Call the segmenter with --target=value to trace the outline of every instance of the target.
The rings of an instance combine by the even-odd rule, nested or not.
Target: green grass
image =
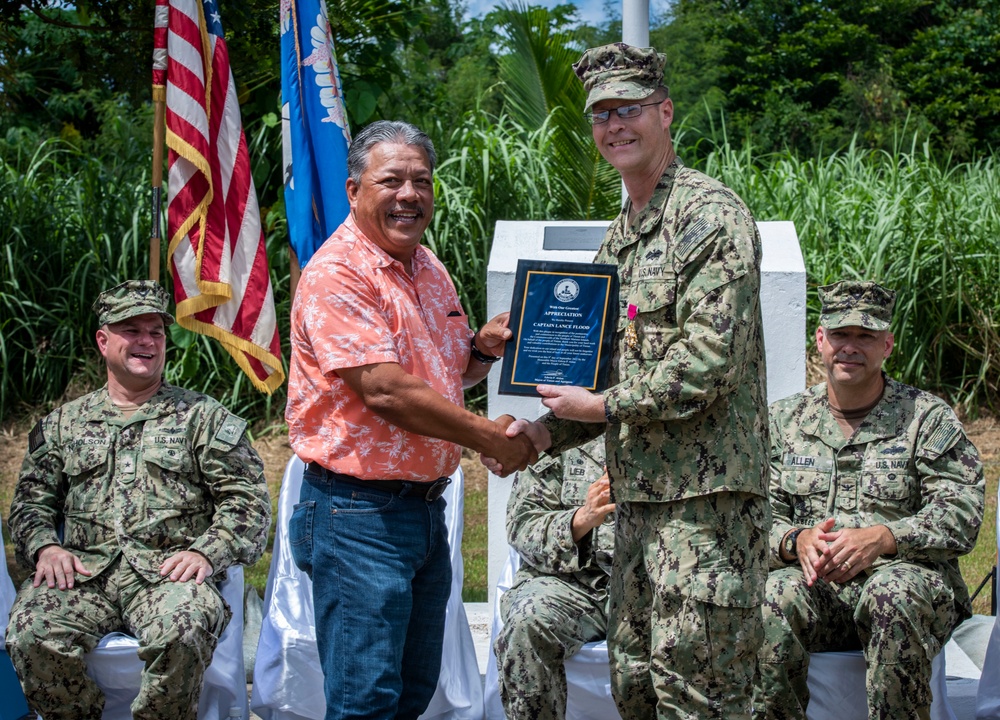
[[[467,485],[464,500],[464,523],[462,549],[464,569],[463,602],[486,602],[488,597],[488,494],[486,489],[470,489]]]
[[[998,481],[1000,483],[1000,458],[986,464],[986,473],[985,510],[982,524],[975,548],[969,555],[960,558],[960,568],[970,592],[974,592],[979,585],[997,562],[997,548],[996,525]],[[991,615],[991,605],[992,589],[988,582],[973,603],[974,614]]]
[[[925,147],[900,143],[893,152],[869,151],[856,146],[806,161],[789,154],[758,156],[751,145],[724,145],[708,155],[703,168],[741,194],[756,219],[794,221],[808,274],[808,328],[816,326],[819,307],[814,287],[844,279],[875,280],[898,291],[893,327],[897,347],[886,368],[898,380],[941,394],[968,415],[995,405],[1000,389],[1000,338],[996,316],[1000,305],[1000,253],[996,252],[1000,229],[1000,164],[993,155],[971,163],[954,164]]]

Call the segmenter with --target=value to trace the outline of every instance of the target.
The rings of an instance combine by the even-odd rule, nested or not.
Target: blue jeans
[[[307,470],[289,528],[292,555],[297,565],[312,578],[317,642],[324,679],[327,719],[389,720],[393,718],[415,720],[427,707],[435,691],[439,675],[446,610],[451,584],[451,566],[443,498],[427,503],[423,499],[349,485]]]

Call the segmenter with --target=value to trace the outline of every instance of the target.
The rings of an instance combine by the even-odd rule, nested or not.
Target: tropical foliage
[[[993,125],[983,119],[997,110],[996,9],[989,3],[898,0],[888,6],[850,2],[675,1],[650,34],[667,55],[667,79],[678,110],[674,132],[683,158],[736,188],[760,220],[794,220],[802,243],[811,287],[845,276],[876,278],[901,290],[899,341],[892,372],[972,406],[994,402],[1000,382],[998,355],[1000,192]],[[150,116],[145,97],[147,31],[132,27],[147,5],[133,2],[25,3],[0,2],[0,318],[0,418],[87,389],[102,380],[94,355],[91,301],[103,287],[146,273]],[[355,125],[371,117],[403,117],[427,129],[438,145],[437,210],[426,241],[449,267],[475,323],[485,314],[485,270],[496,220],[609,218],[617,212],[621,194],[617,175],[597,154],[581,111],[584,91],[569,69],[583,48],[616,37],[616,19],[600,27],[580,27],[574,8],[502,7],[481,18],[467,20],[452,0],[416,4],[407,0],[344,0],[328,3],[335,20],[348,103]],[[277,85],[276,2],[251,0],[242,4],[221,2],[243,104],[280,318],[289,317],[287,234],[282,203]],[[285,398],[259,396],[216,344],[174,327],[168,379],[216,394],[237,411],[270,424],[280,423]],[[930,74],[932,65],[956,92],[936,92]],[[127,49],[98,40],[117,32]]]
[[[897,344],[887,367],[897,378],[941,393],[974,414],[980,402],[994,409],[1000,381],[1000,257],[996,239],[1000,234],[1000,165],[994,155],[971,163],[949,163],[947,158],[935,157],[928,144],[906,143],[902,137],[893,151],[867,151],[856,145],[820,158],[802,160],[788,152],[762,156],[749,143],[739,147],[726,144],[707,155],[705,171],[723,180],[744,198],[758,220],[793,220],[803,251],[809,282],[809,327],[815,327],[819,312],[814,287],[847,278],[876,280],[899,291],[893,326]]]

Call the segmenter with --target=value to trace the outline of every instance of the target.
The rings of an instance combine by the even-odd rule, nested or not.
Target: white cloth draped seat
[[[807,713],[808,720],[868,720],[865,687],[865,664],[862,652],[811,653],[808,681],[811,697]],[[565,661],[568,688],[567,720],[608,720],[619,717],[610,692],[610,673],[606,641],[586,644],[579,653]],[[509,589],[520,562],[520,556],[510,547],[508,559],[498,579],[491,631],[490,650],[485,683],[486,720],[506,720],[499,694],[496,661],[492,646],[503,624],[499,610],[499,601],[505,591]],[[934,698],[931,709],[931,720],[956,720],[947,700],[945,655],[942,651],[933,661],[932,687]],[[994,631],[1000,654],[1000,631]]]
[[[255,665],[251,707],[263,720],[322,720],[326,709],[322,674],[316,642],[311,579],[294,564],[287,539],[288,524],[300,491],[305,464],[294,454],[287,465],[279,496],[277,526],[264,603],[264,614]],[[426,711],[421,716],[422,720],[481,720],[483,716],[483,698],[474,644],[462,599],[463,569],[461,546],[463,530],[463,473],[459,466],[443,496],[447,500],[446,521],[448,526],[453,578],[447,612],[441,670],[437,688]]]
[[[567,720],[616,720],[620,717],[611,695],[609,661],[606,641],[585,643],[579,652],[564,661],[567,678]],[[484,700],[487,720],[506,720],[499,693],[497,664],[493,646],[503,624],[500,612],[500,598],[511,586],[520,563],[520,557],[515,549],[511,547],[505,564],[498,579],[494,602],[485,683]]]
[[[808,720],[869,720],[865,687],[865,663],[862,651],[838,652],[811,653],[809,672],[807,681],[810,693],[810,702],[806,712]],[[932,720],[957,720],[948,702],[945,663],[945,654],[943,650],[933,659],[931,685],[933,696],[930,715]]]
[[[198,717],[202,720],[225,720],[238,717],[250,720],[242,646],[243,630],[243,593],[244,583],[242,566],[232,566],[218,588],[232,610],[232,619],[221,637],[210,665],[206,670],[199,705]],[[102,638],[93,652],[86,654],[87,673],[100,687],[105,696],[104,720],[131,720],[130,704],[138,694],[144,662],[138,658],[139,643],[134,637],[121,633],[112,633]],[[14,589],[8,575],[2,541],[0,537],[0,622],[0,648],[2,648],[4,635],[14,597]],[[3,691],[0,707],[0,720],[19,718],[28,712],[26,704],[21,712],[18,699],[4,683],[4,668],[0,668],[0,687]],[[5,653],[1,653],[0,662],[10,663]]]
[[[243,718],[249,720],[249,706],[246,689],[246,675],[243,656],[244,596],[244,574],[242,565],[230,567],[224,580],[219,583],[219,590],[231,609],[232,617],[221,637],[205,674],[199,704],[198,716],[200,720],[227,720],[231,718]],[[104,720],[131,720],[130,704],[138,694],[144,662],[138,658],[139,643],[134,637],[121,633],[113,633],[102,638],[97,647],[85,657],[88,675],[95,680],[105,696]]]

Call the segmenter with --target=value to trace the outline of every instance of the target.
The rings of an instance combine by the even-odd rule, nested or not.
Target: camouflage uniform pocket
[[[795,473],[783,473],[781,479],[781,486],[787,494],[791,510],[791,524],[801,526],[810,526],[823,519],[828,514],[827,505],[832,478],[830,474],[815,472],[797,472]]]
[[[169,446],[145,446],[143,452],[143,463],[148,477],[147,490],[147,503],[150,508],[197,508],[206,504],[205,493],[198,482],[193,459],[190,454]]]
[[[658,361],[664,357],[668,348],[676,341],[679,334],[676,324],[676,297],[677,289],[676,276],[672,271],[654,279],[642,280],[634,284],[629,304],[636,307],[634,322],[637,345],[632,349],[639,357],[649,360]]]
[[[65,504],[67,514],[92,511],[103,503],[104,479],[108,475],[107,464],[110,447],[106,444],[89,444],[70,448],[63,456],[63,471],[70,479]]]
[[[904,472],[875,473],[867,472],[862,475],[861,482],[860,511],[863,517],[871,519],[875,518],[892,520],[912,515],[911,499],[919,492],[917,480]]]

